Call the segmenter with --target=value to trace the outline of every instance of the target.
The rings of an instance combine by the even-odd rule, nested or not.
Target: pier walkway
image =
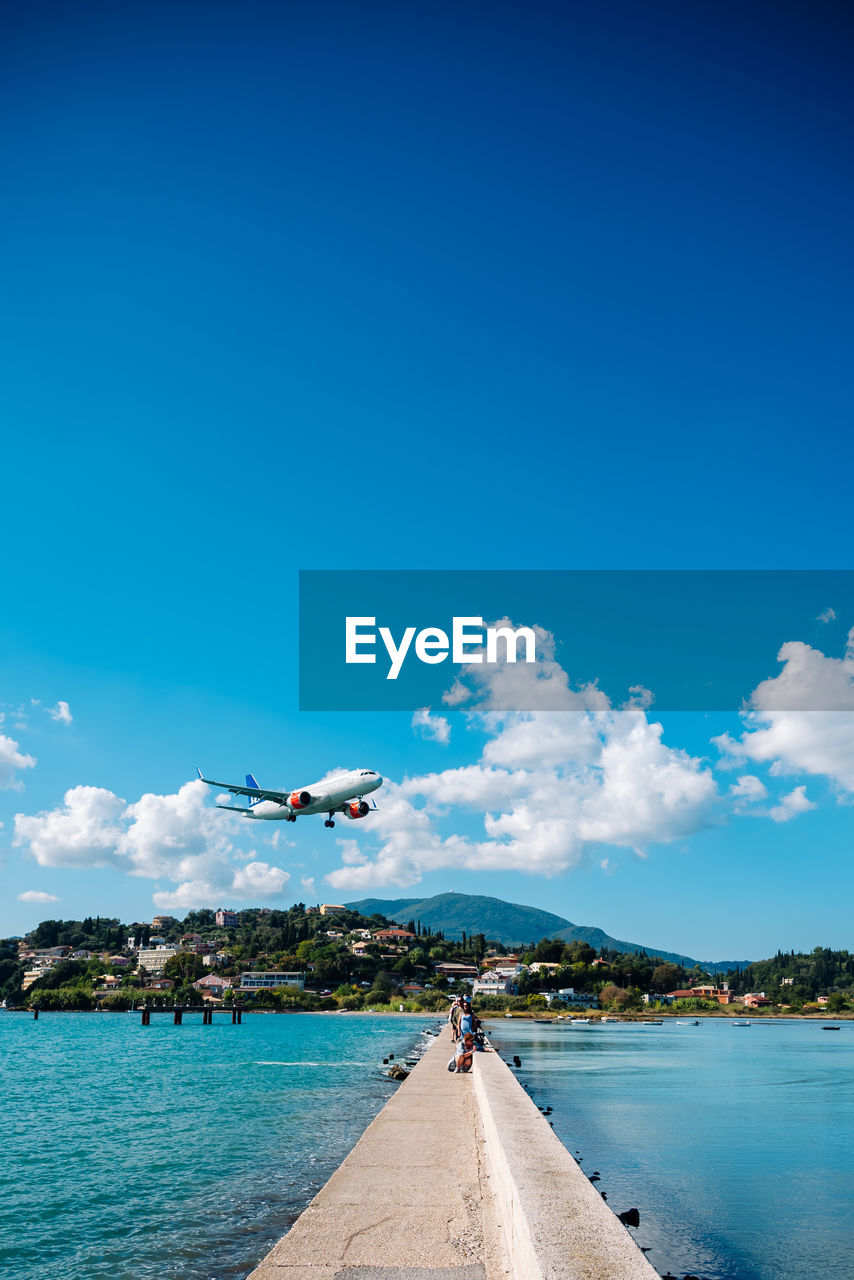
[[[496,1053],[477,1053],[471,1075],[446,1072],[452,1044],[446,1027],[353,1149],[290,1230],[251,1274],[248,1280],[657,1280],[657,1274]]]

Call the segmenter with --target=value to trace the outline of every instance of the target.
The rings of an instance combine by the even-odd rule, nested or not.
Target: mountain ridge
[[[481,933],[508,946],[517,946],[536,942],[543,938],[557,938],[565,942],[579,941],[586,942],[598,950],[602,948],[627,953],[641,952],[689,968],[697,964],[706,971],[716,973],[747,965],[749,960],[705,961],[658,947],[616,939],[598,927],[578,925],[553,913],[491,897],[450,892],[421,899],[415,898],[385,899],[369,898],[345,904],[366,916],[379,914],[402,923],[414,918],[435,932],[442,931],[447,938],[456,939],[463,934]]]

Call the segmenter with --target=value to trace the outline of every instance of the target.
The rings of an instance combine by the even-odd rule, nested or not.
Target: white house
[[[472,991],[473,996],[477,996],[515,994],[515,985],[512,979],[497,973],[489,973],[474,980]]]
[[[305,973],[294,971],[259,971],[242,973],[240,977],[240,990],[245,991],[252,991],[264,989],[270,989],[283,986],[292,986],[303,990],[305,983]]]
[[[565,988],[555,991],[542,991],[549,1005],[554,1000],[559,1000],[573,1007],[597,1007],[599,1002],[597,996],[593,993],[576,992],[573,988]]]

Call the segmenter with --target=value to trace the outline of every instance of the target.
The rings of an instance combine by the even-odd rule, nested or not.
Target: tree
[[[684,971],[680,966],[670,962],[663,962],[654,968],[651,977],[652,988],[656,991],[665,993],[678,988],[680,984],[684,979]]]
[[[614,984],[608,984],[600,990],[599,997],[600,1005],[607,1008],[616,1009],[625,1009],[637,1003],[639,999],[634,992],[625,988],[619,987]]]
[[[169,957],[165,962],[163,969],[164,977],[176,979],[182,986],[199,978],[203,975],[205,967],[202,957],[194,953],[184,951]]]

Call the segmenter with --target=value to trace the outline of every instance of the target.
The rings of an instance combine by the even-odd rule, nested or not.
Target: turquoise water
[[[587,1028],[503,1021],[490,1023],[489,1034],[508,1063],[516,1053],[523,1064],[515,1073],[541,1108],[551,1105],[555,1131],[589,1175],[600,1174],[597,1185],[617,1213],[637,1207],[641,1226],[632,1232],[659,1273],[721,1280],[850,1280],[854,1275],[854,1023],[841,1022],[839,1031],[824,1031],[817,1022],[756,1022],[742,1029],[725,1020],[706,1019],[699,1026],[606,1024]]]
[[[185,1015],[183,1027],[173,1027],[170,1015],[153,1015],[150,1027],[142,1028],[138,1014],[42,1014],[37,1022],[29,1014],[0,1013],[0,1106],[2,1110],[2,1154],[0,1158],[0,1279],[5,1280],[107,1280],[239,1280],[266,1253],[341,1161],[397,1086],[382,1075],[382,1058],[425,1045],[424,1028],[437,1026],[436,1019],[353,1015],[247,1015],[238,1028],[224,1015],[205,1028],[199,1015]]]

